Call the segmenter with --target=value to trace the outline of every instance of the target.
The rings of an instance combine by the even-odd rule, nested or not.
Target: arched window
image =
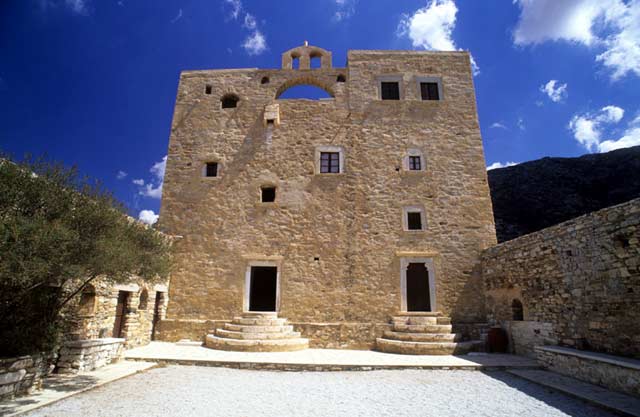
[[[138,310],[146,310],[148,305],[148,293],[147,289],[143,289],[140,295],[139,301]]]
[[[310,59],[310,68],[318,69],[321,68],[321,63],[322,55],[318,52],[313,52],[309,55]]]
[[[95,288],[91,285],[87,285],[83,290],[80,297],[79,307],[78,311],[80,315],[92,315],[95,313],[96,303],[96,297]]]
[[[294,69],[299,69],[299,61],[300,55],[297,53],[292,53],[291,57],[292,59],[291,64],[291,68]]]
[[[270,80],[269,77],[265,76],[266,77],[262,77],[261,82],[261,84],[269,84]]]
[[[513,321],[524,321],[523,305],[521,301],[515,298],[512,302],[512,316]]]
[[[343,74],[339,74],[341,75],[338,75],[336,81],[338,82],[342,82],[340,83],[346,82],[346,78]]]
[[[223,96],[221,100],[222,106],[223,109],[228,108],[236,108],[239,100],[239,97],[234,94],[228,94],[224,96]]]

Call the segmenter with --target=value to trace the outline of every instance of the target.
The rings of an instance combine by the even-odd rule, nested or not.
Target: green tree
[[[112,195],[99,185],[79,176],[76,169],[69,169],[42,159],[20,163],[11,162],[7,159],[0,159],[0,356],[10,356],[53,349],[58,342],[64,325],[61,315],[65,308],[85,287],[98,277],[115,283],[128,281],[133,275],[149,281],[166,278],[169,272],[170,260],[170,242],[165,236],[125,215],[123,206]]]

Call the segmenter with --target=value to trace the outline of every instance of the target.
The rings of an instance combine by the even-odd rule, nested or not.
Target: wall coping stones
[[[98,339],[90,339],[86,340],[70,341],[65,343],[65,347],[76,348],[85,348],[90,347],[107,345],[119,343],[124,343],[126,339],[120,338],[102,338]]]
[[[581,351],[576,349],[556,346],[536,346],[534,350],[578,357],[584,359],[607,363],[618,366],[635,370],[640,370],[640,360],[631,359],[612,355],[588,351]]]

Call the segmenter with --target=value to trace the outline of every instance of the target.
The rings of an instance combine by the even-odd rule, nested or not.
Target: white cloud
[[[150,168],[150,172],[153,174],[153,178],[149,182],[145,183],[141,180],[135,180],[133,182],[134,184],[142,186],[140,187],[139,194],[147,197],[159,199],[162,195],[163,182],[166,166],[167,156],[164,156],[161,161],[157,162]],[[137,183],[142,181],[142,185]]]
[[[413,14],[404,14],[399,24],[397,30],[397,35],[401,37],[406,36],[411,40],[413,48],[423,48],[427,50],[446,51],[456,51],[458,49],[452,37],[452,33],[455,27],[456,23],[457,6],[453,0],[430,0],[428,4],[424,7],[416,10]],[[480,70],[473,56],[470,57],[473,75],[478,75]]]
[[[595,58],[612,71],[611,76],[615,81],[629,73],[640,75],[640,0],[514,0],[521,8],[520,18],[514,33],[514,42],[519,45],[536,44],[548,41],[567,41],[602,50]]]
[[[518,117],[516,124],[518,128],[522,131],[525,131],[526,129],[526,125],[525,127],[524,121],[522,117]]]
[[[171,21],[171,23],[175,23],[177,21],[182,18],[183,14],[183,12],[182,8],[180,8],[177,14]]]
[[[251,14],[247,13],[244,18],[243,28],[244,27],[248,29],[251,30],[256,29],[257,23],[255,19]]]
[[[85,15],[88,14],[88,9],[87,5],[86,0],[65,0],[65,5],[70,8],[73,12],[81,15]]]
[[[335,0],[335,4],[337,8],[333,16],[333,21],[338,22],[345,20],[351,17],[355,12],[355,7],[358,0]]]
[[[485,168],[488,170],[486,171],[501,168],[503,168],[513,166],[519,164],[515,162],[507,162],[503,163],[499,162],[495,162]]]
[[[145,183],[144,179],[134,179],[133,178],[132,183],[139,186],[143,186]]]
[[[230,15],[231,13],[231,18],[236,19],[238,18],[242,9],[242,4],[240,0],[225,0],[225,4],[226,4],[231,8]]]
[[[615,140],[602,140],[603,132],[607,125],[616,124],[620,122],[624,115],[624,109],[612,105],[604,107],[595,113],[587,113],[573,116],[568,125],[568,127],[573,133],[575,139],[590,152],[605,152],[611,150],[640,144],[640,122],[636,123],[637,119],[630,123],[622,138]]]
[[[508,130],[508,129],[503,123],[499,122],[495,122],[489,127],[492,128],[497,128],[501,129]]]
[[[144,223],[150,225],[152,225],[156,223],[159,217],[153,210],[141,210],[139,214],[138,219]]]
[[[249,55],[258,55],[265,51],[267,48],[266,40],[262,33],[258,29],[250,35],[246,37],[244,42],[242,46]]]
[[[245,11],[244,7],[241,0],[224,0],[223,4],[230,7],[230,19],[237,20],[243,15],[245,16],[240,20],[242,28],[251,32],[246,36],[241,46],[250,55],[258,55],[266,51],[268,48],[265,36],[258,28],[258,23],[255,17],[251,14]]]
[[[121,170],[117,172],[116,178],[119,180],[121,180],[127,177],[128,174],[125,172]]]
[[[559,83],[558,80],[550,80],[545,84],[540,86],[540,91],[544,93],[548,96],[551,101],[555,102],[559,102],[565,99],[568,95],[566,83],[562,84]]]

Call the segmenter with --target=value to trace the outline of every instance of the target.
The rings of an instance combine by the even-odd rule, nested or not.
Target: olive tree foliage
[[[123,206],[99,185],[79,176],[77,171],[41,159],[34,161],[15,163],[3,158],[0,162],[0,357],[53,349],[58,341],[64,324],[61,317],[66,305],[96,278],[111,280],[115,283],[127,281],[134,275],[149,281],[168,277],[170,258],[170,243],[166,237],[125,215]]]

